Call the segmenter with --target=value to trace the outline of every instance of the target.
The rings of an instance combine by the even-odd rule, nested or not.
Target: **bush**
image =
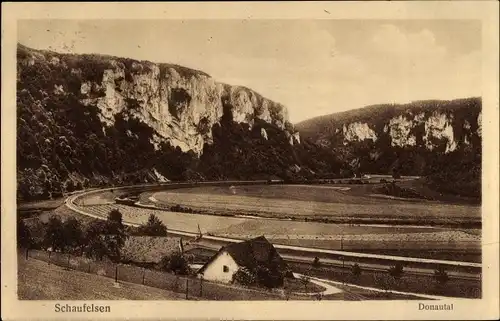
[[[50,247],[54,251],[64,251],[66,243],[65,242],[65,235],[64,231],[63,224],[59,216],[52,216],[46,225],[45,230],[43,244],[48,248]]]
[[[247,286],[251,286],[256,284],[257,282],[257,277],[254,271],[251,271],[244,267],[241,268],[240,267],[236,273],[234,273],[232,281],[239,284]]]
[[[437,282],[441,285],[444,285],[449,279],[449,278],[448,274],[443,266],[439,266],[434,272],[434,277]]]
[[[390,276],[391,276],[395,279],[399,279],[403,276],[404,272],[404,270],[403,265],[398,263],[399,264],[397,264],[389,269],[388,271]]]
[[[314,268],[315,266],[316,268],[321,266],[320,259],[317,257],[315,257],[312,264]]]
[[[362,270],[359,265],[359,263],[358,265],[357,263],[353,265],[351,271],[352,276],[356,279],[359,278],[362,272]]]
[[[270,288],[274,288],[283,286],[284,282],[284,275],[277,267],[269,266],[259,266],[256,270],[257,280],[258,284],[265,287]]]
[[[182,254],[178,253],[174,253],[169,256],[164,256],[161,260],[159,264],[160,269],[165,271],[172,272],[175,274],[184,275],[189,275],[190,269],[187,261]]]
[[[147,223],[143,225],[142,225],[138,228],[139,232],[139,235],[156,236],[167,236],[167,227],[162,223],[158,217],[153,214],[151,214],[148,219]]]
[[[70,217],[63,224],[63,234],[65,243],[65,247],[71,250],[75,250],[82,247],[82,244],[84,239],[81,224],[76,218]]]

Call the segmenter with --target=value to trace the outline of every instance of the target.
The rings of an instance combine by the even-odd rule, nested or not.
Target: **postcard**
[[[498,105],[498,2],[364,2],[13,3],[2,4],[2,318],[6,320],[151,319],[285,320],[494,319],[499,318]]]

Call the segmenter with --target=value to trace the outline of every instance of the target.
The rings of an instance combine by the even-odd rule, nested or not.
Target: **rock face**
[[[310,140],[341,155],[344,163],[349,164],[354,172],[375,173],[387,173],[397,172],[401,174],[440,177],[440,184],[452,183],[460,179],[460,183],[445,189],[459,192],[467,186],[469,194],[480,194],[481,164],[481,137],[482,133],[481,98],[469,98],[449,101],[421,101],[400,105],[377,105],[312,119],[296,124],[303,139]]]
[[[247,88],[223,84],[218,82],[205,73],[180,66],[147,62],[114,57],[100,56],[94,57],[61,55],[49,52],[37,51],[23,47],[23,61],[19,62],[21,66],[48,63],[60,66],[59,72],[80,75],[81,83],[77,84],[80,101],[87,106],[97,106],[99,110],[99,118],[104,126],[114,126],[116,114],[124,113],[143,122],[152,128],[159,140],[164,140],[186,152],[191,151],[201,155],[204,144],[212,142],[212,126],[219,122],[223,114],[223,103],[230,106],[234,122],[252,124],[257,119],[263,120],[284,130],[291,130],[290,134],[298,135],[289,121],[286,108],[282,105],[272,101]],[[69,66],[68,62],[74,59],[88,60],[83,66],[91,66],[96,72],[89,78],[81,65]],[[55,84],[54,93],[59,94],[63,92],[65,84]]]
[[[297,177],[287,169],[301,161],[297,155],[304,155],[302,162],[306,160],[307,151],[301,151],[300,136],[289,121],[286,107],[266,98],[248,88],[220,83],[204,72],[172,64],[143,61],[100,55],[75,55],[34,50],[18,44],[17,57],[17,158],[18,192],[20,199],[38,199],[83,187],[116,184],[130,184],[171,180],[265,179],[275,177]]]
[[[377,137],[375,133],[366,123],[355,122],[347,125],[344,125],[342,130],[344,137],[344,144],[347,144],[349,142],[362,141],[366,139],[376,141]]]
[[[348,112],[324,116],[299,123],[297,127],[303,136],[318,141],[326,142],[331,146],[352,144],[357,142],[370,141],[374,143],[382,139],[380,145],[390,144],[391,147],[409,147],[422,148],[431,151],[441,148],[443,153],[449,153],[455,151],[459,146],[477,143],[481,135],[481,99],[472,98],[463,100],[449,101],[436,101],[420,102],[404,105],[387,105],[375,106]]]

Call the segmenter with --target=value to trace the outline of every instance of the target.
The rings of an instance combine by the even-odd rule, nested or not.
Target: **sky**
[[[268,98],[284,104],[289,112],[290,120],[294,123],[313,117],[380,103],[401,103],[425,99],[448,99],[481,96],[481,21],[467,20],[274,20],[208,20],[20,20],[18,24],[18,42],[33,48],[76,53],[99,53],[150,61],[174,63],[204,71],[220,82],[248,87]]]

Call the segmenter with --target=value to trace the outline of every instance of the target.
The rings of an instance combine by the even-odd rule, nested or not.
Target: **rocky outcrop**
[[[18,44],[17,57],[17,157],[18,197],[23,200],[43,199],[82,187],[166,181],[170,180],[189,181],[233,179],[298,178],[287,169],[297,163],[307,162],[307,151],[310,147],[300,145],[300,136],[289,121],[286,107],[266,98],[248,88],[220,83],[204,72],[176,65],[99,55],[75,55],[34,50]]]
[[[175,65],[161,64],[107,56],[66,55],[34,50],[21,46],[23,59],[18,63],[22,66],[48,63],[58,66],[58,72],[79,75],[78,93],[80,101],[86,106],[97,106],[99,110],[99,118],[104,126],[113,126],[117,114],[124,113],[143,122],[154,129],[157,139],[167,141],[174,146],[178,146],[184,152],[191,151],[201,155],[204,144],[212,142],[212,126],[219,122],[223,114],[223,104],[230,106],[234,122],[252,124],[259,119],[274,125],[283,130],[288,131],[293,135],[295,131],[289,121],[286,108],[280,104],[265,98],[248,88],[223,84],[202,72]],[[66,84],[56,84],[54,94],[62,93]],[[93,73],[89,78],[86,68],[92,69]]]
[[[362,141],[366,139],[376,141],[377,137],[374,131],[369,127],[367,123],[354,122],[347,125],[344,124],[343,129],[342,127],[342,132],[344,136],[344,144],[347,144],[349,142]]]
[[[481,192],[480,186],[481,174],[481,139],[482,133],[481,98],[468,98],[449,101],[430,100],[398,105],[377,105],[316,118],[305,121],[296,125],[302,137],[334,152],[341,157],[343,163],[348,164],[353,172],[413,175],[428,176],[433,182],[434,186],[439,186],[443,191],[457,193],[477,197]]]
[[[424,148],[429,151],[437,151],[447,153],[453,152],[460,146],[466,146],[478,141],[481,136],[481,99],[472,98],[452,101],[429,101],[419,102],[403,105],[382,105],[316,118],[297,124],[299,131],[301,135],[319,142],[327,141],[330,146],[343,145],[368,141],[381,144],[390,144],[390,146],[403,148],[407,147]]]

